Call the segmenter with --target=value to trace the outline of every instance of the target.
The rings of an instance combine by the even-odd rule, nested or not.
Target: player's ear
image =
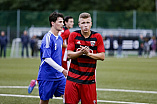
[[[80,22],[78,22],[78,26],[80,27]]]
[[[65,21],[65,25],[64,23],[65,27],[68,22]]]
[[[54,22],[52,20],[51,23],[52,27],[54,24]]]

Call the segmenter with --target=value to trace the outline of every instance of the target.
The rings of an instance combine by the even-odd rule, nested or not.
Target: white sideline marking
[[[107,89],[97,88],[97,91],[111,91],[124,92],[131,92],[142,93],[146,93],[157,94],[157,91],[147,91],[135,90],[131,90],[117,89]]]
[[[146,93],[157,94],[157,91],[146,91],[136,90],[132,90],[118,89],[108,89],[98,88],[95,90],[100,91],[110,91],[123,92],[131,92],[142,93]],[[0,86],[0,88],[28,88],[28,86]],[[39,88],[37,86],[33,88]]]
[[[0,88],[28,88],[28,86],[0,86]]]
[[[131,102],[127,102],[117,101],[113,101],[101,100],[97,100],[97,102],[101,102],[114,103],[128,104],[150,104],[148,103],[143,103]],[[39,98],[39,96],[23,95],[19,95],[11,94],[0,94],[0,96],[4,96],[17,97],[22,97],[35,98]],[[53,97],[53,99],[63,99],[60,97]]]

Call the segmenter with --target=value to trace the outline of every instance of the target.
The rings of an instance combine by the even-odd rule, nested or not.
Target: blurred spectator
[[[31,52],[31,56],[33,57],[37,57],[38,55],[38,44],[37,46],[38,40],[35,35],[31,38],[30,42]]]
[[[144,44],[143,35],[140,35],[139,40],[139,47],[138,56],[141,57],[142,56]]]
[[[154,35],[150,41],[150,47],[151,49],[150,53],[149,58],[153,58],[151,57],[156,56],[156,37]]]
[[[122,44],[123,40],[121,35],[120,34],[117,40],[118,44],[117,55],[117,57],[122,57]]]
[[[21,37],[22,47],[22,51],[21,56],[24,57],[24,48],[26,48],[26,55],[28,59],[29,56],[28,48],[29,40],[29,36],[27,35],[27,31],[25,29]]]
[[[2,57],[2,51],[3,53],[4,58],[6,58],[6,50],[8,39],[7,41],[7,36],[6,36],[4,31],[1,31],[0,42],[0,50],[1,48],[0,53],[0,57]]]
[[[150,50],[150,46],[148,42],[149,41],[148,37],[145,37],[144,40],[144,56],[146,59],[149,55]]]
[[[114,47],[113,43],[114,39],[112,33],[109,38],[110,44],[109,52],[109,56],[114,56]]]

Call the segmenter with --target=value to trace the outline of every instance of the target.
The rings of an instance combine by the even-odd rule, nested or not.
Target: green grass
[[[97,88],[112,89],[138,90],[145,91],[157,91],[157,58],[138,58],[134,56],[135,57],[121,58],[118,59],[113,57],[108,57],[103,61],[98,61],[97,66],[96,78],[97,82]],[[40,59],[36,58],[32,59],[22,58],[24,59],[18,58],[5,58],[7,59],[2,58],[1,60],[0,58],[0,86],[28,86],[30,82],[30,80],[35,79],[37,78],[38,70],[40,63]],[[128,102],[148,103],[153,104],[157,104],[157,94],[147,93],[128,92],[106,91],[97,91],[97,95],[99,100],[117,101]],[[0,96],[0,104],[39,104],[39,98],[30,98],[10,97]],[[9,94],[26,95],[30,95],[27,93],[27,89],[15,89],[0,88],[0,94]],[[50,100],[50,104],[62,104],[62,100],[52,100],[54,99]],[[31,95],[38,96],[38,89],[34,89],[34,90]],[[100,104],[105,104],[103,103],[97,103]]]

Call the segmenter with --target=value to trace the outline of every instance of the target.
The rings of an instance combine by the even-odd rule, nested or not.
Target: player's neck
[[[59,31],[55,30],[57,29],[51,28],[50,32],[51,31],[55,36],[58,36]]]
[[[91,32],[91,31],[87,32],[81,32],[84,37],[87,38],[90,36]]]
[[[71,28],[68,26],[64,26],[69,29]]]

